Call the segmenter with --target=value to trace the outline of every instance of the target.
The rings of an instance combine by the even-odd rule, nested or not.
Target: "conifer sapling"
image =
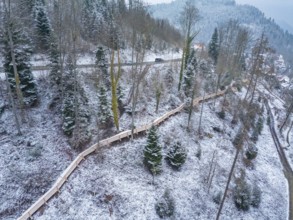
[[[186,149],[182,147],[181,143],[177,142],[170,150],[167,155],[166,158],[168,162],[173,168],[178,169],[185,163],[187,155],[186,150]]]
[[[153,175],[159,174],[161,172],[162,160],[161,146],[160,146],[158,138],[157,131],[155,126],[152,126],[149,131],[148,134],[147,141],[147,145],[145,146],[144,153],[144,163]]]

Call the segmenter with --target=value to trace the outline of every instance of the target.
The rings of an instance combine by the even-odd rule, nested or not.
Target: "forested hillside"
[[[0,219],[6,220],[105,219],[203,219],[293,219],[293,211],[293,172],[291,168],[293,161],[293,86],[292,79],[283,74],[290,72],[289,64],[292,47],[292,36],[282,31],[274,22],[263,17],[262,13],[250,6],[237,6],[233,0],[175,1],[171,4],[148,7],[141,0],[3,0],[0,4],[1,19],[0,43]]]
[[[252,6],[246,5],[238,5],[232,0],[193,0],[194,3],[199,10],[200,16],[196,28],[200,31],[196,39],[196,40],[200,42],[208,43],[209,39],[213,32],[214,28],[232,19],[248,27],[250,31],[252,39],[254,39],[258,37],[263,30],[266,34],[272,47],[276,49],[279,53],[283,54],[286,60],[292,65],[293,63],[293,50],[292,46],[293,42],[293,35],[282,29],[276,24],[272,18],[266,18],[260,10]],[[179,19],[178,9],[183,8],[186,1],[177,0],[169,4],[160,4],[151,6],[150,10],[155,17],[160,18],[168,18],[175,26],[179,27],[178,19]]]
[[[131,45],[133,32],[140,33],[140,41],[144,41],[151,48],[152,42],[156,42],[157,39],[172,44],[180,42],[180,33],[175,29],[165,20],[156,20],[149,15],[144,5],[139,1],[134,1],[128,5],[124,1],[106,1],[102,0],[98,1],[88,0],[84,1],[76,0],[73,7],[70,1],[44,0],[37,1],[33,0],[23,0],[15,1],[11,0],[10,11],[11,15],[10,19],[14,19],[15,22],[23,26],[25,30],[33,41],[34,45],[34,52],[44,51],[50,45],[46,45],[52,39],[47,39],[48,42],[40,42],[42,38],[50,36],[60,43],[61,40],[65,41],[72,40],[72,28],[73,26],[77,41],[76,46],[78,50],[87,50],[90,43],[100,43],[114,48],[118,46],[124,48]],[[1,19],[5,19],[5,8],[3,3],[1,3]]]

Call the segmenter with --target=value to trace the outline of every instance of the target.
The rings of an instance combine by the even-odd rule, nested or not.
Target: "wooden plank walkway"
[[[65,183],[69,177],[78,166],[82,160],[92,153],[96,151],[98,148],[109,145],[114,142],[127,138],[131,137],[131,130],[127,130],[106,139],[100,141],[100,142],[93,145],[84,151],[79,154],[63,172],[57,180],[49,190],[42,196],[28,209],[17,219],[20,220],[25,220],[29,218],[50,199],[58,192],[59,192],[61,188]],[[148,130],[153,125],[157,126],[169,118],[169,117],[178,113],[184,108],[185,104],[183,103],[178,107],[171,111],[166,113],[162,116],[156,119],[152,122],[146,125],[139,127],[134,130],[134,135]],[[214,93],[206,96],[204,99],[201,97],[194,100],[193,103],[194,106],[198,104],[203,101],[207,101],[207,100],[221,96],[228,90],[224,90],[217,93]]]

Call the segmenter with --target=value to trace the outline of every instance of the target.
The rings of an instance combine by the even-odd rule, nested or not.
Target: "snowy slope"
[[[174,217],[169,219],[214,219],[217,211],[218,207],[212,200],[213,195],[218,191],[223,191],[226,183],[229,170],[236,150],[231,143],[231,137],[234,137],[236,129],[226,126],[226,135],[214,133],[212,138],[206,136],[202,139],[198,139],[194,132],[187,133],[185,127],[187,116],[186,112],[173,117],[159,127],[160,138],[165,154],[170,144],[177,140],[181,141],[188,150],[188,159],[180,171],[174,171],[164,162],[163,167],[163,173],[153,178],[142,164],[143,150],[146,143],[146,137],[136,138],[133,142],[127,141],[99,152],[95,155],[90,156],[72,176],[59,195],[50,201],[46,207],[35,215],[36,219],[54,219],[58,218],[67,219],[115,219],[159,219],[155,212],[154,206],[165,190],[169,189],[175,201],[176,209]],[[286,219],[288,202],[286,181],[281,171],[281,166],[267,126],[266,125],[258,143],[259,153],[252,168],[246,170],[246,178],[249,183],[256,183],[263,191],[262,201],[259,209],[252,208],[247,212],[238,211],[235,207],[230,190],[220,219]],[[211,125],[222,127],[223,122],[206,106],[203,121],[203,130],[207,133],[212,132]],[[217,166],[213,183],[209,194],[206,180],[212,155],[215,149],[218,153]],[[239,157],[235,175],[240,176],[240,170],[243,166],[242,157]],[[193,126],[197,127],[199,115],[197,112],[193,118]],[[201,160],[197,156],[199,148],[201,148]]]

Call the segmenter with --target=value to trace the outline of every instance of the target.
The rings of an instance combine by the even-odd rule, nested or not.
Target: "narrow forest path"
[[[293,172],[291,167],[287,159],[286,155],[277,135],[275,128],[275,125],[274,118],[267,100],[265,100],[265,104],[269,114],[270,123],[269,124],[270,129],[276,148],[281,162],[283,167],[283,171],[288,183],[289,199],[289,211],[288,218],[289,220],[293,220]]]

